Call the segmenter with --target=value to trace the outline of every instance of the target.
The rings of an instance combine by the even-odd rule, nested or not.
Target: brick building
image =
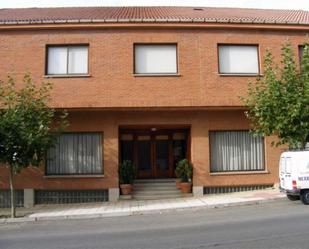
[[[36,82],[47,80],[54,84],[51,107],[60,109],[65,108],[69,111],[70,128],[60,137],[58,145],[48,153],[46,163],[39,168],[30,168],[22,171],[15,179],[20,205],[29,205],[46,202],[50,199],[76,195],[82,198],[113,201],[119,198],[118,179],[118,163],[125,159],[132,160],[138,169],[138,179],[174,178],[174,165],[182,158],[189,158],[194,165],[193,194],[197,196],[212,192],[268,186],[278,183],[278,161],[281,150],[270,145],[273,138],[254,137],[248,132],[249,124],[244,115],[245,108],[238,97],[246,93],[247,84],[262,72],[262,59],[267,49],[271,50],[276,60],[280,62],[281,44],[290,41],[297,55],[301,44],[308,40],[309,24],[309,12],[298,10],[272,10],[216,8],[170,7],[79,7],[66,8],[0,9],[0,51],[1,61],[0,74],[2,80],[9,74],[19,80],[29,71]],[[0,190],[8,190],[8,172],[3,166],[0,170]]]

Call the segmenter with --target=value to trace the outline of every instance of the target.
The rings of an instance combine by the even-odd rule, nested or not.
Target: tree
[[[9,77],[7,82],[0,82],[0,164],[9,168],[10,176],[9,178],[11,195],[11,217],[15,218],[14,175],[18,173],[24,168],[31,166],[38,166],[43,160],[48,149],[53,146],[59,133],[68,125],[66,118],[67,115],[65,111],[56,117],[56,111],[48,106],[50,99],[50,92],[53,86],[49,83],[43,82],[37,88],[29,74],[25,74],[23,81],[23,87],[18,89],[13,78]]]
[[[309,139],[309,45],[305,44],[303,48],[300,71],[297,67],[294,54],[290,44],[287,44],[282,47],[281,62],[281,66],[274,65],[273,56],[268,50],[264,60],[264,76],[258,77],[254,83],[249,83],[247,97],[242,97],[242,99],[249,110],[245,113],[253,125],[253,132],[258,135],[266,136],[275,135],[278,137],[278,142],[271,142],[276,146],[284,144],[288,144],[291,149],[304,149]]]

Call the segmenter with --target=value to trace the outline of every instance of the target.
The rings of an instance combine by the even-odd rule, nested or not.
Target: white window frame
[[[178,75],[178,44],[176,43],[136,43],[135,42],[133,51],[134,57],[133,66],[134,64],[134,75],[158,76],[163,75],[169,76]],[[137,61],[136,48],[139,46],[146,46],[144,47],[151,46],[174,46],[175,48],[175,62],[176,70],[172,72],[149,72],[151,73],[143,72],[137,72]]]
[[[71,44],[67,45],[47,45],[46,48],[46,64],[45,75],[50,76],[77,76],[82,75],[80,76],[88,75],[89,73],[89,44]],[[51,48],[66,48],[67,50],[67,58],[66,73],[55,74],[49,73],[49,49]],[[69,73],[69,50],[72,48],[76,48],[79,47],[83,47],[87,49],[87,72],[79,73]]]
[[[218,69],[218,73],[221,75],[236,75],[251,76],[255,76],[260,74],[260,62],[259,45],[257,44],[229,44],[219,43],[217,46]],[[257,72],[224,72],[221,70],[220,61],[220,47],[254,47],[256,48],[257,62]]]

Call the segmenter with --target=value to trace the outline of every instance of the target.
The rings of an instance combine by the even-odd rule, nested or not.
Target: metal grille
[[[0,208],[10,208],[11,206],[11,201],[10,190],[0,190]],[[15,203],[16,207],[23,207],[24,205],[24,191],[22,190],[15,190]]]
[[[101,202],[108,201],[108,190],[36,190],[35,193],[35,204],[56,204],[77,203]]]
[[[273,187],[273,185],[252,185],[250,186],[234,186],[226,187],[228,186],[220,187],[204,187],[204,194],[210,194],[227,193],[237,192],[246,191],[250,191],[264,189]]]

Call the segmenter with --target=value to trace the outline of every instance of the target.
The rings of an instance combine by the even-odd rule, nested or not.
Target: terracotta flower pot
[[[191,193],[192,183],[188,182],[181,182],[180,184],[180,188],[182,193]]]
[[[120,184],[121,194],[123,195],[127,195],[131,194],[132,190],[132,184]]]
[[[176,185],[177,189],[181,189],[180,182],[181,184],[181,179],[176,179]]]

